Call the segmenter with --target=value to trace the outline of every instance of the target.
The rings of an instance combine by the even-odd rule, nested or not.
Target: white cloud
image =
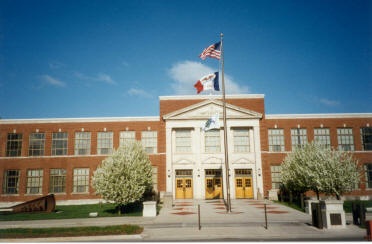
[[[132,96],[138,96],[144,98],[152,98],[152,95],[148,92],[144,90],[141,89],[131,88],[127,93]]]
[[[65,87],[66,85],[66,83],[55,78],[49,75],[41,75],[41,79],[47,84],[54,86],[61,87]]]
[[[113,84],[111,85],[117,84],[115,80],[113,80],[111,76],[105,73],[98,73],[98,74],[94,76],[90,76],[79,72],[75,72],[75,76],[80,79],[83,80],[98,82],[103,82],[109,84]]]
[[[97,77],[98,82],[99,81],[102,81],[109,84],[116,84],[116,82],[112,79],[110,75],[103,73],[99,73]]]
[[[327,99],[325,98],[320,98],[319,101],[322,104],[330,107],[334,107],[339,105],[340,103],[339,101]]]
[[[193,85],[203,76],[217,71],[219,69],[214,69],[206,65],[199,62],[191,61],[182,61],[173,65],[168,72],[169,75],[174,82],[171,86],[173,90],[176,95],[183,95],[196,94],[196,90]],[[236,94],[249,93],[249,88],[246,86],[242,86],[236,83],[233,78],[225,73],[224,77],[225,83],[225,88],[226,94]],[[221,77],[220,79],[220,90],[222,90]]]

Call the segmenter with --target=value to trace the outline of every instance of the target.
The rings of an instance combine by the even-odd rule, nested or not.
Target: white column
[[[166,192],[173,192],[174,176],[172,164],[172,128],[166,127]]]

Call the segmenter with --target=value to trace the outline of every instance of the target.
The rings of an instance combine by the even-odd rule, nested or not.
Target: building
[[[0,120],[0,201],[3,205],[29,200],[52,192],[59,203],[77,203],[98,202],[100,198],[95,193],[90,183],[94,171],[103,159],[122,143],[127,140],[141,140],[148,153],[153,166],[153,180],[155,189],[162,195],[166,192],[170,193],[174,199],[204,199],[223,198],[227,191],[225,176],[229,176],[231,198],[246,198],[259,199],[277,191],[280,181],[280,165],[287,153],[297,146],[313,140],[328,146],[351,152],[365,171],[360,186],[347,196],[354,197],[369,197],[372,193],[372,117],[372,113],[265,115],[264,95],[251,94],[247,95],[226,95],[227,132],[229,173],[225,171],[224,136],[222,118],[223,104],[220,96],[160,96],[160,116],[152,117],[30,119],[20,119]],[[222,128],[204,131],[203,127],[208,119],[218,113]]]

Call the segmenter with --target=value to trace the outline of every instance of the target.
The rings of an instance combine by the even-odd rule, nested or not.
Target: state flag
[[[208,90],[212,90],[219,91],[219,83],[218,79],[219,75],[218,72],[215,72],[215,73],[204,76],[197,81],[194,85],[194,86],[197,90],[197,94],[198,94],[203,91]]]

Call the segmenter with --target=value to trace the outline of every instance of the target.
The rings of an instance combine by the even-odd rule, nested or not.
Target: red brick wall
[[[26,179],[27,169],[44,169],[43,182],[43,194],[49,194],[49,169],[56,168],[63,168],[67,170],[66,174],[66,194],[56,194],[57,200],[86,199],[98,198],[95,194],[94,189],[90,188],[89,194],[72,194],[73,168],[90,168],[90,178],[100,162],[107,156],[95,156],[97,152],[97,132],[103,132],[105,127],[107,132],[113,132],[113,140],[114,148],[118,148],[120,131],[125,131],[127,127],[131,131],[136,131],[136,139],[141,140],[141,132],[149,130],[158,131],[158,153],[149,156],[153,166],[158,166],[158,191],[165,191],[165,135],[162,122],[158,121],[122,121],[118,122],[109,122],[45,123],[15,124],[0,124],[0,201],[23,201],[35,198],[35,195],[26,196]],[[2,190],[4,170],[15,169],[20,170],[19,194],[15,195],[2,195]],[[75,132],[81,132],[83,127],[85,132],[91,132],[91,156],[74,156],[74,142]],[[63,132],[68,132],[68,156],[51,156],[52,132],[59,132],[59,128]],[[37,130],[41,133],[45,133],[45,152],[43,157],[28,157],[29,135]],[[6,157],[6,151],[7,137],[8,133],[13,133],[14,129],[18,133],[22,133],[23,137],[22,144],[22,153],[21,157]]]
[[[167,114],[180,109],[199,103],[208,99],[180,99],[178,100],[160,100],[160,115],[161,117]],[[227,103],[247,109],[260,113],[264,114],[264,99],[262,98],[245,98],[247,99],[240,98],[238,99],[228,98],[227,97],[226,102]]]
[[[261,121],[261,140],[262,162],[264,185],[264,190],[265,196],[271,188],[271,176],[270,165],[280,165],[286,156],[286,153],[292,151],[291,137],[290,130],[300,125],[300,128],[307,128],[307,133],[308,141],[313,141],[314,137],[314,128],[320,128],[322,123],[323,128],[329,128],[330,130],[331,147],[337,149],[338,145],[337,136],[337,128],[344,128],[344,126],[353,130],[355,151],[353,153],[354,158],[356,159],[361,167],[366,163],[372,163],[372,151],[362,151],[360,128],[364,127],[368,124],[372,126],[372,118],[324,118],[320,117],[318,118],[300,118],[278,119],[265,119]],[[284,130],[285,150],[287,152],[281,153],[268,152],[269,148],[268,141],[268,129],[275,128],[275,124],[279,128]],[[356,191],[347,195],[372,195],[372,190],[365,190],[364,175],[362,175],[361,191]]]

